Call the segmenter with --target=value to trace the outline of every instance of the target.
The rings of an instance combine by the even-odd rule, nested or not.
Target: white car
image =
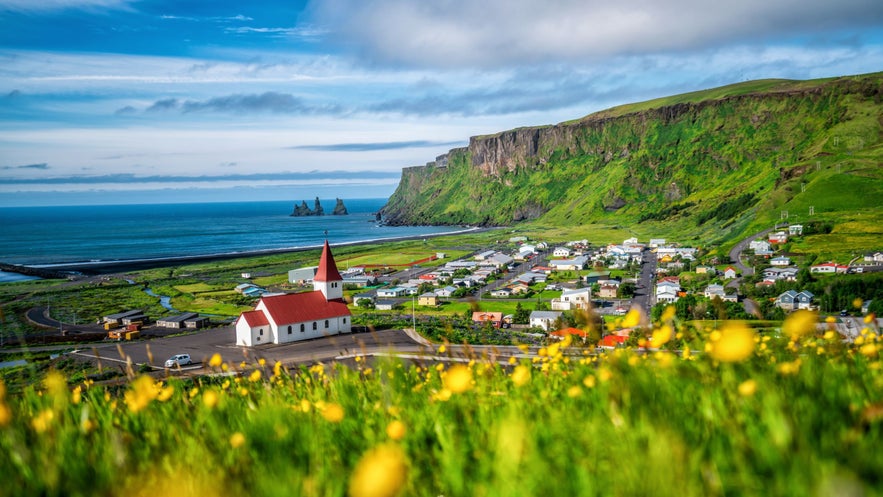
[[[165,367],[170,368],[177,366],[182,366],[189,365],[193,363],[191,358],[189,354],[180,354],[170,357],[165,363]]]

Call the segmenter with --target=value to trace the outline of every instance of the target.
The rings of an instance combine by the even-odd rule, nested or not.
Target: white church
[[[343,299],[343,280],[337,268],[327,240],[326,239],[317,271],[313,279],[313,292],[262,296],[254,310],[243,312],[235,323],[236,335],[236,346],[252,346],[266,344],[279,344],[343,333],[351,333],[351,313]]]

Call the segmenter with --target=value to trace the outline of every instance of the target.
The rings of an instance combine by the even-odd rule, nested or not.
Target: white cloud
[[[359,46],[363,56],[382,63],[451,67],[473,66],[490,67],[561,61],[580,62],[595,61],[609,56],[687,51],[717,47],[732,43],[753,43],[849,28],[879,26],[883,20],[883,4],[877,0],[776,0],[743,0],[732,2],[697,0],[622,0],[615,2],[595,0],[451,0],[444,2],[417,2],[409,0],[324,0],[313,5],[311,10],[317,22],[329,27],[333,34],[328,39],[343,39],[350,46]]]

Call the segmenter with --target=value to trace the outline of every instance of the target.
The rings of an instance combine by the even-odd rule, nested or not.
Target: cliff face
[[[558,125],[515,129],[488,136],[472,137],[467,148],[454,149],[425,165],[403,169],[400,185],[381,212],[388,224],[461,224],[506,225],[539,217],[562,225],[615,220],[636,221],[681,219],[689,223],[699,216],[707,217],[725,200],[748,194],[757,201],[745,209],[755,208],[774,190],[786,184],[779,179],[790,169],[819,161],[818,171],[838,158],[862,152],[880,155],[877,145],[883,132],[881,74],[816,82],[768,83],[774,90],[749,91],[761,83],[731,87],[730,94],[720,97],[721,91],[677,97],[651,105],[626,106]]]

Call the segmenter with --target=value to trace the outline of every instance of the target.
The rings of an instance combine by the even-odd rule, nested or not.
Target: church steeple
[[[313,280],[313,284],[314,290],[321,291],[325,296],[326,300],[335,300],[343,298],[343,289],[342,278],[338,270],[332,254],[327,239],[324,244],[318,268]]]

